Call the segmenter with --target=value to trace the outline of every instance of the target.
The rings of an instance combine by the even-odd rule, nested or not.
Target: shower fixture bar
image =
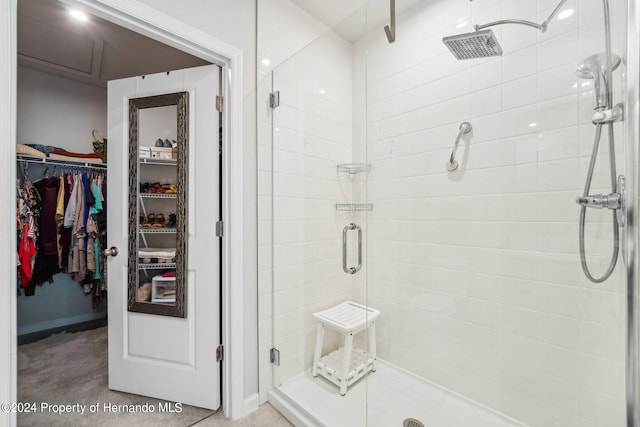
[[[396,15],[395,0],[390,0],[390,26],[386,25],[384,28],[388,41],[390,44],[395,42],[396,36]]]
[[[561,0],[546,20],[541,24],[536,23],[531,21],[514,19],[509,19],[496,21],[489,23],[481,25],[474,25],[474,29],[477,31],[490,27],[498,25],[511,24],[519,24],[523,25],[530,26],[539,30],[544,33],[547,29],[549,22],[558,14],[560,10],[567,0]]]
[[[449,160],[446,165],[448,171],[455,171],[458,167],[458,163],[455,159],[455,155],[460,141],[465,134],[469,133],[472,129],[472,125],[468,122],[462,122],[459,127],[459,132],[455,141],[453,149]]]

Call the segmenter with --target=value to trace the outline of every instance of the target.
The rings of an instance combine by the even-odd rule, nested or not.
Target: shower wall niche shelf
[[[336,211],[373,211],[373,203],[336,203]]]
[[[346,173],[351,175],[361,173],[366,173],[370,172],[371,168],[371,164],[359,163],[348,163],[346,164],[341,164],[337,165],[337,169],[338,173]]]
[[[338,164],[337,169],[338,175],[342,173],[351,175],[352,177],[357,174],[370,172],[371,168],[371,164],[361,163],[346,163],[342,164]],[[336,211],[348,211],[352,212],[359,211],[373,211],[373,204],[368,202],[361,202],[359,203],[335,203]],[[340,185],[347,184],[355,185],[354,181],[349,180],[348,184],[344,182],[339,182]]]

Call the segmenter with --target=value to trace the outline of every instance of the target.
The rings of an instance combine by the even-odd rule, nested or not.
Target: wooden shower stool
[[[375,321],[380,314],[380,311],[351,301],[347,301],[326,310],[312,314],[319,321],[317,332],[312,374],[315,378],[319,374],[340,387],[340,395],[346,395],[347,388],[370,371],[375,371],[376,347]],[[324,338],[325,327],[332,329],[344,335],[344,346],[337,349],[321,357]],[[368,328],[369,352],[353,347],[353,336]]]

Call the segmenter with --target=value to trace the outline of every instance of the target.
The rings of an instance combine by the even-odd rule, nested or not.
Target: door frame
[[[223,93],[225,97],[223,117],[223,167],[222,200],[225,223],[225,235],[222,241],[223,253],[222,272],[222,343],[225,348],[225,359],[222,370],[222,408],[227,417],[237,419],[257,409],[259,400],[257,392],[245,398],[244,385],[243,270],[244,235],[243,216],[243,187],[244,175],[242,98],[243,94],[243,51],[135,0],[63,0],[68,4],[188,53],[223,67],[225,71]],[[16,175],[15,152],[16,135],[17,49],[17,0],[0,1],[0,136],[0,156],[5,160],[0,177],[4,176],[3,182],[13,183]],[[0,402],[17,402],[17,294],[15,288],[16,251],[12,244],[0,247],[0,264],[7,284],[0,295],[0,380]],[[3,211],[8,213],[0,223],[0,234],[16,242],[15,211],[15,185],[9,185],[9,191],[0,191],[0,201]],[[16,426],[16,414],[0,410],[0,424]]]

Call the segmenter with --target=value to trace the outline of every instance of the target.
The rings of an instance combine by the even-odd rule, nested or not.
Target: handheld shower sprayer
[[[623,120],[623,107],[619,105],[613,106],[612,84],[612,73],[621,63],[620,58],[612,53],[610,23],[610,14],[608,0],[603,0],[605,31],[605,52],[588,57],[577,66],[576,73],[578,77],[594,80],[594,108],[595,112],[592,117],[592,121],[595,126],[595,132],[592,151],[582,196],[576,198],[576,202],[580,205],[579,228],[579,249],[581,265],[583,272],[588,279],[595,283],[602,283],[610,277],[615,268],[620,250],[620,235],[619,226],[624,226],[625,216],[625,179],[623,175],[617,177],[614,136],[614,122]],[[594,276],[589,267],[587,260],[585,244],[585,228],[587,208],[609,209],[612,214],[612,235],[613,245],[608,265],[605,271],[599,276]],[[611,186],[611,194],[590,194],[600,142],[604,128],[608,137],[609,153],[609,175]]]
[[[603,53],[598,53],[587,58],[578,65],[575,72],[578,77],[585,79],[594,79],[594,109],[599,111],[608,108],[608,100],[610,89],[610,85],[607,81],[607,66],[606,55]],[[610,56],[611,70],[612,72],[617,69],[621,62],[621,58],[614,54]]]

